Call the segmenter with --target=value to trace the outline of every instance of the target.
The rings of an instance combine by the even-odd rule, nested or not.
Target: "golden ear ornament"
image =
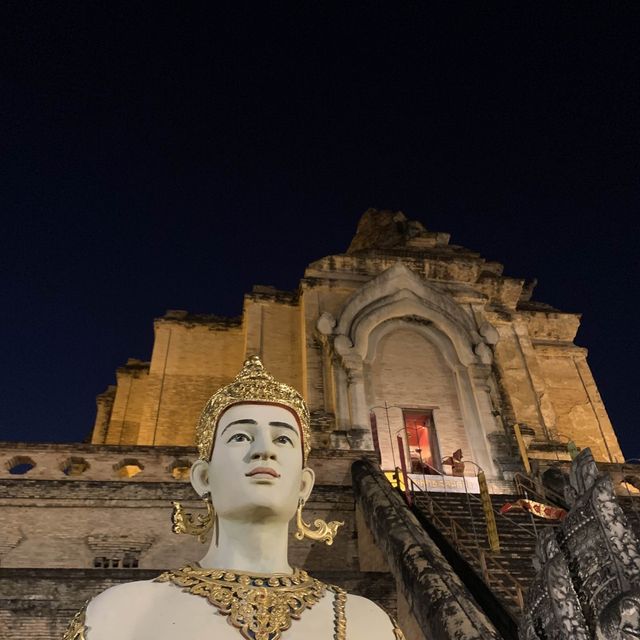
[[[207,402],[196,427],[196,441],[200,458],[206,461],[210,461],[218,420],[222,413],[232,405],[247,403],[262,403],[278,405],[289,409],[297,416],[301,433],[303,456],[303,465],[306,465],[311,447],[310,414],[304,398],[292,387],[275,379],[266,369],[257,355],[253,355],[246,360],[243,367],[232,382],[218,390]]]
[[[173,509],[171,518],[172,520],[172,529],[174,533],[193,535],[198,537],[199,542],[205,543],[207,534],[211,529],[214,523],[215,513],[209,492],[201,496],[206,505],[207,511],[206,515],[187,513],[181,503],[176,501],[171,502]]]
[[[327,523],[324,519],[314,519],[314,524],[315,530],[302,519],[302,510],[305,503],[301,498],[298,503],[298,507],[296,513],[296,521],[297,529],[294,535],[299,541],[306,537],[315,541],[323,541],[328,545],[332,545],[339,527],[344,525],[344,521],[331,521]]]

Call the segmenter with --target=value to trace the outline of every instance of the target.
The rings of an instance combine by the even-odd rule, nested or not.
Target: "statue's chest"
[[[182,592],[176,589],[169,602],[165,602],[163,607],[146,611],[129,640],[175,640],[179,638],[186,640],[240,640],[247,638],[254,640],[326,640],[341,639],[336,633],[334,602],[334,594],[329,592],[310,608],[301,612],[298,620],[282,606],[266,606],[273,603],[253,602],[242,602],[239,607],[232,607],[230,613],[225,615],[203,597]]]

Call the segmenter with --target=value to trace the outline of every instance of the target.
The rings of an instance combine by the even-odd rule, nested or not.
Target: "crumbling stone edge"
[[[503,640],[501,636],[478,606],[471,595],[435,544],[378,468],[368,460],[357,460],[352,465],[352,475],[355,498],[376,544],[385,555],[392,573],[403,592],[415,619],[426,637],[432,640]]]

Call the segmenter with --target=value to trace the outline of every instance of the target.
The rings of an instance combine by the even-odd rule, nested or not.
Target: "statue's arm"
[[[346,611],[347,633],[347,640],[359,640],[363,639],[370,640],[406,640],[396,621],[377,605],[370,600],[362,597],[349,594],[347,598]]]

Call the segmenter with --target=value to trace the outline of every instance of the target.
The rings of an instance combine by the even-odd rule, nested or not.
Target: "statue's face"
[[[205,477],[215,510],[219,517],[250,521],[259,521],[268,518],[276,520],[290,520],[294,515],[300,498],[307,499],[313,485],[313,471],[302,468],[302,445],[300,431],[294,414],[289,410],[279,406],[264,404],[239,404],[231,407],[222,414],[219,420],[211,459]]]

